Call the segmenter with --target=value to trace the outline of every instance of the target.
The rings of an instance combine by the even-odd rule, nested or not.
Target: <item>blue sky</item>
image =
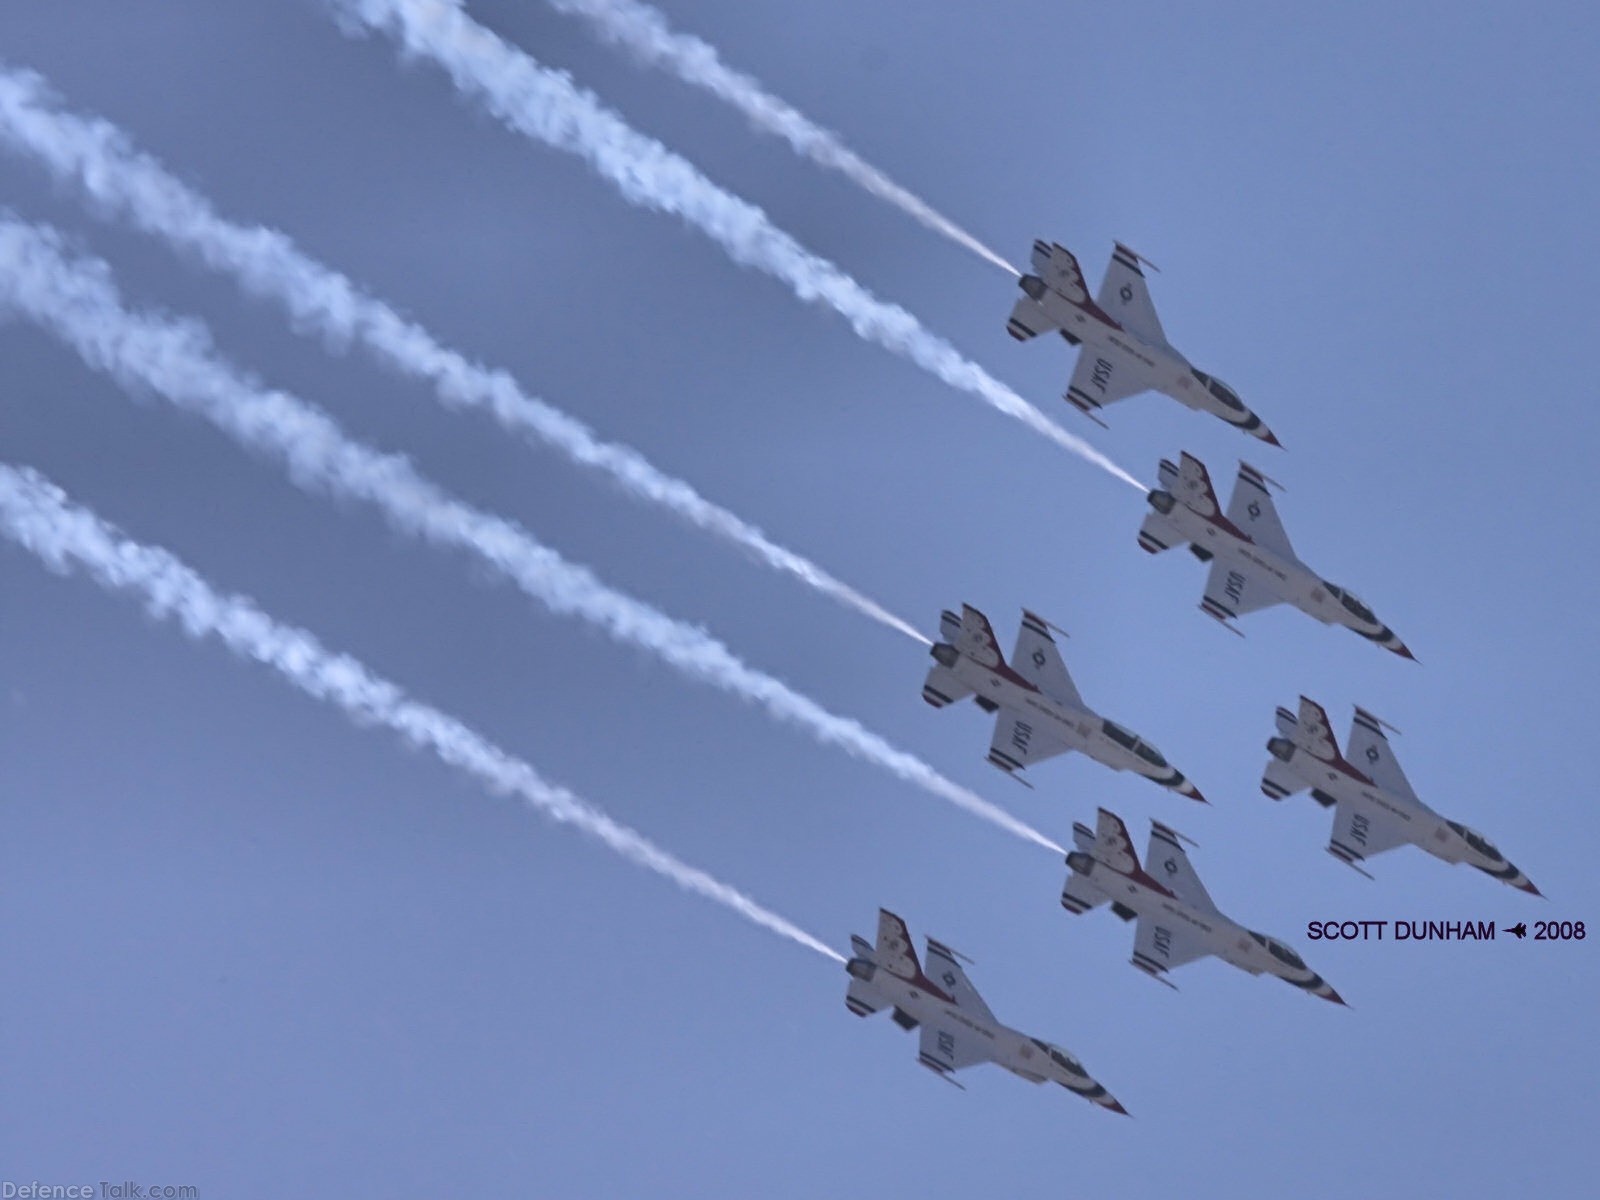
[[[1101,432],[1060,403],[1073,352],[1004,336],[1013,283],[668,78],[641,71],[538,3],[474,3],[476,16],[586,86],[1142,477],[1187,448],[1224,484],[1241,454],[1288,487],[1279,509],[1302,557],[1366,598],[1419,655],[1415,666],[1286,609],[1254,615],[1236,640],[1196,610],[1205,572],[1185,555],[1140,554],[1138,494],[875,347],[670,219],[630,208],[579,162],[518,140],[383,42],[344,39],[319,6],[86,2],[9,13],[6,61],[43,71],[76,108],[105,114],[238,219],[274,224],[468,353],[497,365],[932,632],[940,607],[977,603],[1010,640],[1022,604],[1067,628],[1066,658],[1087,700],[1154,740],[1215,802],[1206,810],[1078,758],[1045,763],[1028,793],[983,764],[989,722],[970,707],[935,713],[919,701],[924,652],[479,421],[443,414],[426,389],[294,334],[277,314],[135,234],[98,223],[23,161],[0,158],[3,202],[111,260],[133,302],[206,317],[225,353],[627,589],[711,630],[752,661],[1061,838],[1103,803],[1142,835],[1154,816],[1196,838],[1195,865],[1225,912],[1294,943],[1354,1006],[1348,1012],[1208,961],[1159,988],[1127,965],[1132,930],[1103,912],[1070,919],[1058,905],[1061,863],[393,534],[368,513],[308,497],[198,423],[125,395],[28,324],[0,327],[0,443],[102,513],[480,728],[577,791],[841,948],[885,906],[976,959],[971,977],[1002,1019],[1068,1046],[1136,1115],[1130,1122],[984,1067],[957,1092],[917,1068],[912,1038],[845,1013],[842,970],[674,889],[92,588],[0,550],[0,921],[10,977],[0,1023],[0,1177],[195,1183],[203,1195],[517,1193],[571,1197],[1019,1192],[1225,1196],[1264,1190],[1579,1194],[1588,1184],[1596,944],[1311,944],[1305,922],[1330,918],[1594,921],[1592,775],[1594,373],[1596,18],[1590,9],[1495,6],[1067,6],[668,4],[668,13],[993,246],[1020,262],[1035,235],[1063,241],[1096,279],[1116,237],[1161,264],[1150,288],[1174,345],[1234,386],[1284,440],[1280,453],[1154,395],[1126,402]],[[1368,882],[1323,854],[1329,819],[1304,797],[1274,805],[1256,790],[1275,706],[1304,693],[1326,704],[1342,737],[1356,702],[1403,728],[1396,752],[1424,799],[1491,836],[1550,897],[1542,903],[1406,848],[1376,860]]]

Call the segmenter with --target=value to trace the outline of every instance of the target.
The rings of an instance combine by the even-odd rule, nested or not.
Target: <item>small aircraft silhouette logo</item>
[[[1525,923],[1520,922],[1516,925],[1508,928],[1507,932],[1513,934],[1520,940],[1526,936],[1527,931]]]

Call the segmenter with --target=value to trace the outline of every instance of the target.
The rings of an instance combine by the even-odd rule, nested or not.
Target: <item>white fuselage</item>
[[[1047,286],[1037,302],[1053,323],[1082,344],[1083,353],[1093,355],[1097,349],[1110,348],[1138,364],[1148,388],[1162,393],[1196,410],[1233,419],[1239,414],[1227,410],[1211,397],[1202,383],[1194,376],[1191,364],[1171,346],[1146,342],[1125,328],[1109,324]],[[1095,393],[1095,380],[1091,375],[1088,390],[1092,397]]]
[[[1319,760],[1302,748],[1290,746],[1290,758],[1283,760],[1288,770],[1300,778],[1314,791],[1354,806],[1357,810],[1368,809],[1386,815],[1402,830],[1407,841],[1448,862],[1469,862],[1480,866],[1482,858],[1437,814],[1417,800],[1384,790],[1371,783],[1362,781],[1333,765]],[[1352,836],[1357,840],[1351,849],[1364,856],[1366,851],[1358,825]]]
[[[1117,871],[1081,852],[1068,857],[1069,866],[1078,876],[1078,887],[1086,884],[1108,900],[1132,910],[1142,920],[1152,921],[1154,955],[1161,969],[1167,969],[1166,953],[1180,931],[1184,941],[1198,941],[1208,952],[1253,975],[1270,973],[1306,991],[1328,998],[1337,996],[1324,980],[1301,961],[1277,957],[1247,929],[1216,911],[1189,906],[1165,891]]]
[[[1188,541],[1226,564],[1238,564],[1248,569],[1251,582],[1268,588],[1278,597],[1325,624],[1341,625],[1375,641],[1395,640],[1393,633],[1382,622],[1354,611],[1329,591],[1328,584],[1299,560],[1244,539],[1180,502],[1165,517]],[[1239,588],[1243,589],[1245,572],[1241,570]]]
[[[1488,840],[1471,831],[1485,849],[1476,848],[1454,825],[1419,800],[1378,787],[1310,754],[1304,748],[1287,744],[1288,739],[1274,738],[1269,744],[1269,752],[1316,793],[1353,806],[1355,812],[1349,836],[1353,843],[1343,849],[1361,859],[1367,855],[1362,810],[1385,816],[1403,832],[1405,840],[1449,864],[1465,863],[1520,888],[1528,881]]]
[[[1114,740],[1105,731],[1105,719],[1086,708],[1061,701],[961,654],[951,668],[959,680],[978,695],[1023,719],[1012,736],[1025,740],[1017,749],[1026,754],[1034,726],[1050,738],[1076,750],[1117,771],[1133,771],[1167,787],[1193,790],[1182,775],[1143,739],[1134,739],[1155,757],[1149,760]]]
[[[978,1040],[990,1060],[1030,1082],[1054,1081],[1091,1099],[1111,1101],[1103,1087],[1086,1073],[1075,1073],[1054,1059],[1031,1037],[998,1022],[986,1021],[943,997],[932,993],[912,981],[897,975],[874,963],[871,979],[863,981],[885,1007],[894,1006],[914,1018],[921,1024],[933,1027],[956,1025]]]

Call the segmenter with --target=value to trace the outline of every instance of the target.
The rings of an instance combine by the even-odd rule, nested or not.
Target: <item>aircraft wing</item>
[[[1069,751],[1073,747],[1029,720],[1008,711],[1002,711],[997,717],[995,729],[988,755],[988,761],[1008,774]]]
[[[1197,909],[1214,912],[1218,910],[1191,864],[1174,831],[1154,820],[1144,866],[1145,871],[1170,890],[1179,901]]]
[[[1401,822],[1372,805],[1353,803],[1347,799],[1341,799],[1336,808],[1333,828],[1328,849],[1335,857],[1352,864],[1410,841]]]
[[[1046,623],[1032,612],[1024,610],[1011,662],[1015,671],[1051,698],[1073,706],[1082,707],[1082,699],[1072,681]]]
[[[972,1065],[991,1060],[987,1040],[971,1029],[951,1023],[936,1021],[923,1023],[919,1046],[919,1063],[942,1074],[957,1071]]]
[[[997,1024],[993,1014],[969,980],[950,949],[931,937],[926,939],[927,974],[938,984],[946,990],[958,1007],[988,1022]]]
[[[1292,546],[1277,513],[1264,476],[1257,470],[1241,462],[1239,471],[1226,515],[1227,519],[1265,549],[1294,558]]]
[[[1197,934],[1185,927],[1161,918],[1141,916],[1137,923],[1132,960],[1133,965],[1157,978],[1166,971],[1211,954],[1211,950]]]
[[[1388,792],[1420,802],[1400,767],[1379,721],[1365,710],[1356,707],[1348,743],[1347,757],[1357,769],[1366,773],[1376,786]]]
[[[1213,561],[1200,607],[1209,615],[1224,621],[1281,603],[1283,599],[1274,591],[1269,589],[1259,574],[1246,567],[1219,558]]]
[[[1125,328],[1145,341],[1166,344],[1167,340],[1150,298],[1138,256],[1120,243],[1115,243],[1113,253],[1097,297],[1097,304]]]
[[[1096,348],[1085,346],[1080,353],[1065,396],[1066,400],[1086,414],[1148,389],[1150,385],[1143,366],[1129,355],[1110,347]]]

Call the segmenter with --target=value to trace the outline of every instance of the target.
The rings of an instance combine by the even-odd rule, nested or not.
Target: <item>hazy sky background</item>
[[[1594,538],[1597,31],[1592,6],[1253,6],[669,2],[667,13],[1017,263],[1037,235],[1074,247],[1095,283],[1116,237],[1161,264],[1150,289],[1173,344],[1234,386],[1285,442],[1279,452],[1156,395],[1122,403],[1101,432],[1060,402],[1074,354],[1056,338],[1019,346],[1003,333],[1014,283],[668,77],[641,70],[533,0],[473,3],[476,17],[580,82],[1145,479],[1181,448],[1202,456],[1225,493],[1240,455],[1288,486],[1279,509],[1302,557],[1370,602],[1422,660],[1416,666],[1286,608],[1248,617],[1237,640],[1197,611],[1205,571],[1187,555],[1138,551],[1139,494],[874,346],[669,218],[631,208],[577,160],[520,141],[382,40],[347,40],[317,3],[2,3],[5,61],[45,73],[75,109],[108,116],[236,219],[273,224],[464,350],[623,441],[926,629],[964,600],[988,610],[1008,650],[1022,604],[1071,631],[1064,654],[1087,700],[1157,743],[1215,802],[1208,810],[1078,757],[1044,763],[1028,793],[983,763],[992,722],[970,706],[935,713],[918,699],[926,653],[475,418],[445,415],[428,390],[295,334],[278,313],[140,236],[99,223],[26,162],[0,156],[0,201],[110,259],[133,303],[206,317],[226,354],[558,548],[1063,839],[1101,803],[1125,816],[1141,849],[1152,816],[1197,839],[1193,861],[1225,913],[1290,941],[1351,1003],[1349,1012],[1208,960],[1158,986],[1128,966],[1132,926],[1059,908],[1062,863],[485,579],[461,561],[394,536],[371,512],[328,505],[159,400],[135,403],[30,324],[0,327],[0,458],[35,465],[104,515],[473,724],[588,798],[841,948],[885,906],[978,960],[971,977],[1003,1020],[1067,1046],[1130,1108],[1130,1121],[987,1067],[950,1089],[916,1066],[914,1037],[845,1012],[843,971],[627,864],[111,597],[0,549],[0,946],[0,1178],[197,1184],[202,1196],[1194,1195],[1584,1193],[1591,1185],[1595,1073]],[[1493,838],[1550,898],[1544,903],[1406,847],[1372,861],[1372,883],[1325,855],[1330,816],[1303,796],[1275,805],[1257,791],[1275,705],[1323,701],[1342,741],[1356,702],[1403,728],[1396,752],[1425,801]],[[1587,920],[1585,943],[1312,944],[1308,919]]]

